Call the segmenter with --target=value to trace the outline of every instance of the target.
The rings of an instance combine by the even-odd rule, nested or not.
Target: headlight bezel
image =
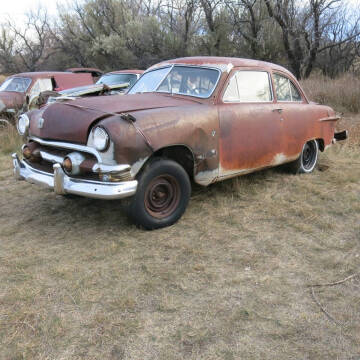
[[[110,137],[108,133],[104,127],[100,126],[96,126],[92,131],[92,139],[93,145],[97,151],[103,152],[107,150],[109,147],[110,141]]]
[[[20,135],[23,136],[27,133],[28,130],[30,125],[30,121],[29,117],[25,114],[21,114],[18,119],[16,123],[17,130]]]

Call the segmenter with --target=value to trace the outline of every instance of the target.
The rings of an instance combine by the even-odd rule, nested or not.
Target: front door
[[[266,167],[276,165],[283,162],[282,145],[282,115],[273,99],[270,75],[267,71],[244,69],[233,71],[219,106],[220,132],[220,144],[219,149],[220,161],[219,174],[222,179]]]

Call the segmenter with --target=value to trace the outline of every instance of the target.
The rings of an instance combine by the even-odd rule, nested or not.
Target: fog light
[[[66,157],[63,162],[62,165],[65,171],[69,173],[71,173],[72,169],[72,160],[71,162],[70,158]]]
[[[38,144],[34,143],[35,142],[31,142],[27,144],[24,144],[22,147],[22,153],[24,158],[32,162],[39,162],[41,159],[40,152]]]
[[[68,175],[79,175],[81,172],[80,166],[83,161],[85,160],[85,156],[80,153],[76,152],[72,152],[72,153],[67,154],[62,164],[63,168]]]
[[[27,146],[26,145],[23,149],[23,155],[26,159],[30,159],[32,154],[32,153],[29,147]]]

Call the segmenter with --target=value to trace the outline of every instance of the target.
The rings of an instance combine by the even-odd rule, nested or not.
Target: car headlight
[[[109,144],[109,136],[105,129],[101,127],[96,127],[93,131],[93,143],[95,147],[98,151],[102,151],[106,150]]]
[[[29,123],[30,123],[28,116],[26,114],[22,114],[19,118],[17,122],[17,127],[18,133],[22,136],[25,134],[29,127]]]

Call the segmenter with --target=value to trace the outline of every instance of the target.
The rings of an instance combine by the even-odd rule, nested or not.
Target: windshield
[[[19,77],[14,77],[12,78],[8,78],[0,87],[0,91],[20,92],[23,93],[27,90],[31,83],[31,79],[27,78]]]
[[[97,82],[96,84],[117,85],[117,84],[128,83],[130,84],[130,86],[134,84],[136,82],[137,78],[136,74],[127,74],[123,73],[125,74],[106,74],[102,76],[101,77]]]
[[[174,94],[178,94],[194,96],[204,98],[208,98],[214,90],[220,75],[220,71],[210,68],[186,66],[177,66],[167,67],[151,71],[143,75],[135,85],[129,90],[128,94],[132,94],[146,92],[164,92]]]

